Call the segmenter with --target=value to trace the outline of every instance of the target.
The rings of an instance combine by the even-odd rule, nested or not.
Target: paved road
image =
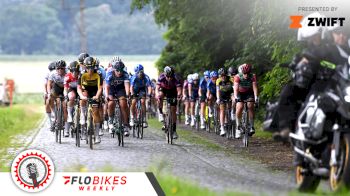
[[[129,137],[125,139],[125,147],[118,147],[116,138],[111,138],[107,132],[102,138],[102,143],[95,146],[95,150],[90,150],[85,143],[79,148],[75,147],[75,142],[73,138],[62,138],[62,144],[55,143],[53,134],[44,126],[40,130],[33,142],[29,147],[42,150],[51,156],[55,164],[57,171],[65,171],[79,164],[86,166],[89,171],[93,171],[98,170],[107,165],[113,166],[119,171],[147,171],[151,167],[156,167],[160,168],[165,167],[162,171],[167,172],[188,179],[208,188],[215,191],[221,191],[230,190],[242,192],[251,192],[257,194],[286,193],[294,188],[294,182],[291,174],[287,174],[275,171],[271,171],[262,165],[245,159],[239,155],[230,154],[219,151],[212,151],[194,144],[188,143],[180,139],[176,141],[176,145],[170,145],[166,144],[165,139],[159,130],[149,128],[145,130],[145,136],[143,140]]]

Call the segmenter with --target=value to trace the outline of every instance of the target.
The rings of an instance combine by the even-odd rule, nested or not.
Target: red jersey
[[[78,78],[74,77],[74,74],[72,73],[67,73],[64,79],[64,87],[67,88],[77,88]]]

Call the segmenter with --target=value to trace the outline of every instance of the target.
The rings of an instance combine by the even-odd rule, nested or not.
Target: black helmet
[[[237,74],[238,73],[238,69],[234,67],[229,67],[228,71],[228,75],[231,76],[233,76]]]
[[[114,69],[121,72],[124,70],[125,66],[123,62],[121,61],[113,61],[112,64],[113,69]]]
[[[218,71],[218,73],[220,76],[227,75],[227,73],[225,69],[226,68],[220,68]]]
[[[50,71],[54,70],[56,66],[56,61],[52,61],[49,65],[48,68]]]
[[[64,60],[60,60],[56,62],[56,69],[59,68],[65,68],[66,66],[66,62]]]
[[[167,77],[173,76],[174,72],[174,69],[172,67],[168,66],[167,65],[164,69],[164,72]]]
[[[85,53],[81,53],[80,55],[79,53],[78,60],[81,64],[84,63],[85,58],[89,57],[89,54]]]
[[[86,67],[87,68],[95,68],[96,62],[94,58],[92,57],[87,57],[86,59],[85,57],[84,64]]]
[[[74,61],[69,64],[69,69],[71,72],[78,71],[79,71],[80,66],[78,61]]]

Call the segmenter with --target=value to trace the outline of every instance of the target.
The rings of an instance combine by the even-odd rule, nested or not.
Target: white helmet
[[[122,61],[120,57],[118,56],[114,56],[111,61],[111,62],[116,61]]]
[[[198,80],[199,78],[199,74],[198,73],[194,73],[192,76],[193,81],[194,80]]]
[[[298,29],[297,40],[300,41],[304,41],[313,36],[319,33],[322,35],[324,28],[320,26],[308,26],[308,22],[309,22],[308,18],[323,18],[326,16],[319,14],[321,13],[315,12],[305,17],[301,22],[302,27]]]
[[[189,74],[187,77],[187,81],[193,80],[192,79],[192,74]]]

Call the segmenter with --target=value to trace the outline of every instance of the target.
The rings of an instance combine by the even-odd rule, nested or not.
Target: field
[[[20,56],[4,55],[0,57],[0,84],[6,78],[15,80],[16,92],[19,93],[39,93],[43,92],[44,77],[48,70],[47,67],[50,61],[63,59],[68,63],[74,60],[76,60],[76,56]],[[158,57],[157,55],[126,55],[124,56],[120,56],[125,63],[128,69],[128,72],[133,72],[133,67],[137,64],[142,64],[145,68],[145,73],[149,75],[151,79],[158,77],[158,72],[154,65],[154,64]],[[113,57],[112,56],[95,56],[100,59],[100,61],[103,66],[107,66],[109,61]]]

